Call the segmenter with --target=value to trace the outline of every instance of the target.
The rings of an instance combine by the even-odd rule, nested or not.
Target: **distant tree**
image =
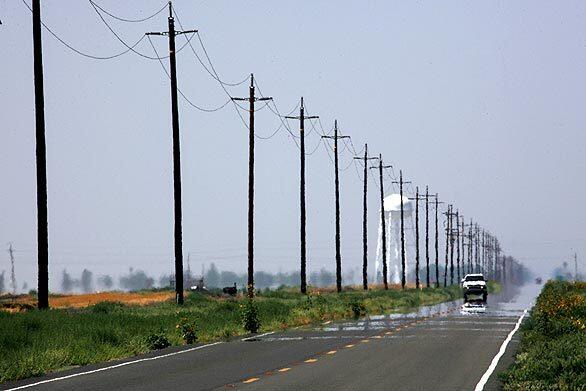
[[[61,290],[62,292],[67,293],[72,291],[76,284],[75,282],[68,273],[65,269],[64,269],[62,273]]]
[[[2,271],[2,273],[0,273],[0,295],[5,289],[5,271]]]
[[[220,285],[220,273],[219,273],[217,268],[214,263],[211,263],[209,270],[205,273],[204,282],[207,287],[219,287]]]
[[[93,291],[93,273],[87,269],[84,269],[82,272],[80,282],[81,288],[84,293],[89,293]]]
[[[128,274],[120,277],[119,281],[122,288],[133,291],[152,288],[154,285],[154,279],[148,276],[144,271],[140,270],[135,271],[131,267]]]
[[[98,277],[97,281],[99,286],[105,290],[110,290],[113,286],[113,280],[111,276],[107,275],[102,275]]]

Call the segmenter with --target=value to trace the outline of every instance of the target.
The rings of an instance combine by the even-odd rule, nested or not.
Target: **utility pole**
[[[486,274],[486,246],[485,242],[486,234],[483,228],[482,232],[481,253],[481,269],[483,274]]]
[[[416,265],[415,270],[416,288],[419,289],[420,287],[420,281],[419,274],[420,264],[419,231],[419,199],[420,201],[419,193],[419,189],[416,185],[416,194],[414,198],[410,198],[410,200],[415,200],[415,235],[416,257]]]
[[[474,247],[475,251],[474,252],[474,260],[476,264],[476,273],[481,273],[480,266],[480,228],[476,222],[476,231],[474,234],[475,237],[474,242],[475,240]]]
[[[363,160],[364,166],[363,193],[363,266],[362,270],[363,284],[363,289],[368,290],[367,268],[368,262],[367,256],[368,252],[367,231],[367,206],[368,176],[368,168],[367,164],[369,160],[378,159],[375,157],[368,157],[368,146],[365,142],[364,153],[364,157],[355,156],[354,159]],[[384,220],[384,210],[381,218]]]
[[[301,97],[300,109],[300,113],[298,117],[294,117],[286,116],[287,119],[299,119],[300,123],[300,257],[301,265],[300,270],[301,276],[301,293],[306,295],[307,291],[306,262],[306,209],[305,186],[305,126],[304,128],[305,119],[316,119],[320,117],[316,116],[305,116],[304,111],[304,104],[303,97]]]
[[[455,214],[456,222],[456,237],[457,259],[457,278],[458,283],[461,279],[460,263],[461,259],[460,254],[461,256],[460,249],[460,225],[459,210],[457,210]]]
[[[403,182],[402,170],[400,170],[400,178],[399,182],[400,188],[400,217],[401,239],[401,254],[402,274],[402,278],[401,282],[402,286],[402,289],[405,289],[406,283],[406,270],[405,247],[404,222],[404,212],[403,189],[403,184],[407,184],[412,182]],[[397,183],[395,180],[393,183]]]
[[[9,254],[11,263],[11,289],[13,294],[16,294],[17,287],[15,273],[15,267],[14,250],[12,244],[13,243],[9,243],[9,249],[7,250]]]
[[[453,207],[453,205],[451,209],[450,208],[449,219],[450,223],[449,224],[450,228],[449,232],[450,246],[450,285],[453,285],[454,281],[454,244],[453,227],[453,223],[452,218],[454,214],[452,211]]]
[[[247,292],[249,298],[252,299],[254,296],[254,143],[255,139],[254,128],[254,123],[255,102],[272,100],[272,97],[264,97],[256,98],[255,93],[254,77],[251,73],[251,78],[248,98],[238,98],[232,97],[232,101],[249,101],[249,153],[248,176],[248,223],[247,227],[248,231],[248,269]]]
[[[348,136],[339,136],[338,133],[337,120],[335,120],[334,127],[334,136],[329,136],[323,135],[322,138],[330,139],[334,139],[335,173],[335,227],[336,231],[335,236],[336,256],[336,281],[337,293],[341,292],[342,288],[341,263],[340,234],[340,210],[339,187],[339,168],[338,145],[338,139],[351,138]]]
[[[466,237],[465,226],[465,221],[464,216],[461,215],[461,249],[462,253],[461,254],[462,272],[462,276],[464,276],[467,274],[466,271],[467,270],[466,265],[467,267],[465,252],[465,241]]]
[[[426,223],[425,228],[426,234],[425,232],[426,253],[426,287],[428,288],[430,287],[429,264],[429,195],[428,186],[426,186],[425,203],[425,215]]]
[[[451,214],[451,205],[448,205],[447,212],[445,213],[446,217],[446,232],[445,255],[445,259],[444,282],[444,287],[448,286],[447,285],[447,277],[449,258],[449,252],[450,242],[451,232],[450,234],[451,226],[451,220],[449,217]]]
[[[174,194],[174,244],[175,266],[175,281],[176,303],[180,305],[184,303],[183,280],[183,264],[182,241],[182,205],[180,145],[180,136],[178,106],[177,89],[176,59],[175,40],[176,35],[198,32],[197,30],[183,31],[175,31],[172,4],[169,0],[168,32],[150,32],[145,35],[167,35],[169,42],[169,50],[171,93],[173,156]]]
[[[473,260],[472,256],[473,254],[473,245],[474,241],[473,232],[473,222],[471,218],[470,223],[468,237],[469,241],[468,252],[468,273],[474,273]]]
[[[48,297],[49,293],[48,284],[49,275],[48,274],[48,227],[47,192],[46,144],[45,133],[44,98],[44,87],[43,74],[42,51],[41,16],[40,0],[32,0],[32,7],[34,74],[35,104],[36,132],[36,168],[37,190],[37,242],[38,248],[37,252],[38,262],[38,309],[49,309],[49,304]]]
[[[577,253],[574,254],[575,271],[575,277],[574,281],[577,282],[578,280],[578,268],[577,257]]]
[[[436,281],[435,285],[438,289],[440,285],[439,274],[439,229],[438,224],[439,204],[440,204],[439,200],[438,193],[435,193],[435,273]]]
[[[386,228],[384,205],[384,190],[383,169],[392,167],[383,165],[382,154],[379,154],[379,165],[371,168],[378,168],[379,172],[380,190],[380,200],[382,239],[382,245],[383,267],[383,282],[385,290],[388,290],[388,276],[387,253]]]

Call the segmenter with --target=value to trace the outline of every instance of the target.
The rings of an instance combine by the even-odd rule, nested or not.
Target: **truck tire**
[[[468,302],[468,298],[467,294],[464,294],[464,303],[467,303]]]
[[[486,304],[487,302],[487,294],[485,293],[483,293],[482,298],[483,303]]]

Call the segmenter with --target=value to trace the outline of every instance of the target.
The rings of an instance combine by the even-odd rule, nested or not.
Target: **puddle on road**
[[[434,305],[421,307],[412,311],[368,316],[359,320],[353,321],[347,321],[336,323],[330,323],[321,326],[308,328],[308,329],[326,332],[357,331],[366,331],[379,330],[391,328],[401,325],[410,321],[432,316],[432,315],[445,314],[452,310],[457,309],[461,302],[461,300],[441,303]]]

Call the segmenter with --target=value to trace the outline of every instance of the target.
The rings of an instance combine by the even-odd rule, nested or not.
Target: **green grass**
[[[81,310],[51,310],[45,311],[31,310],[20,313],[0,313],[0,382],[26,378],[65,368],[112,360],[137,355],[149,351],[153,344],[178,346],[184,344],[181,334],[181,324],[194,324],[199,343],[225,339],[245,334],[242,324],[242,298],[223,298],[198,294],[189,294],[184,305],[180,308],[172,302],[168,302],[144,306],[129,306],[119,303],[103,302]],[[259,292],[256,301],[258,308],[261,327],[259,333],[328,320],[348,318],[366,313],[372,315],[406,310],[423,305],[429,305],[458,298],[461,294],[459,286],[444,288],[400,291],[396,290],[347,291],[343,293],[313,293],[307,296],[301,295],[293,287]]]
[[[586,283],[582,282],[573,283],[558,281],[550,281],[544,287],[538,298],[529,318],[522,326],[522,338],[516,357],[515,363],[506,371],[500,375],[506,390],[586,390]]]

